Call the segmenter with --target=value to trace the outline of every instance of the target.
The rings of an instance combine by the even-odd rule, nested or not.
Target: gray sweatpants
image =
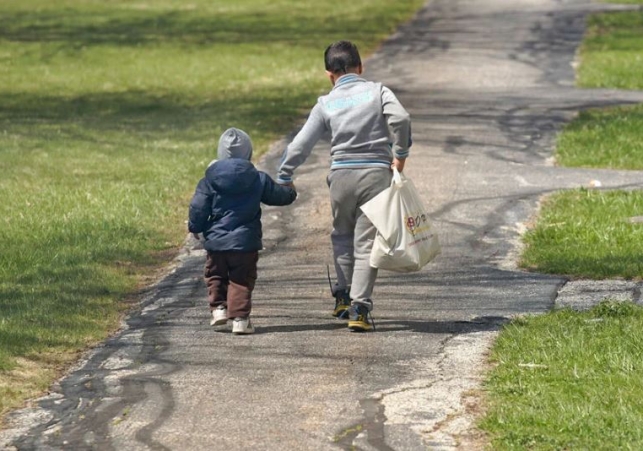
[[[369,261],[376,230],[368,218],[364,215],[359,207],[390,186],[392,175],[390,169],[378,168],[366,169],[341,169],[331,171],[328,177],[333,218],[333,230],[331,234],[331,239],[333,246],[335,267],[337,275],[337,289],[344,289],[350,287],[350,294],[353,304],[362,304],[370,310],[372,306],[371,297],[377,273],[377,269],[370,267]]]

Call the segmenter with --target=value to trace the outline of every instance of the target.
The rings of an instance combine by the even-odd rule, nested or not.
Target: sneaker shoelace
[[[373,331],[376,331],[376,328],[372,313],[370,310],[367,310],[366,313],[358,313],[357,321],[361,321],[359,320],[366,322],[364,323],[368,323],[370,317],[370,323],[373,327]]]
[[[329,285],[331,290],[331,294],[332,293],[334,297],[335,295],[335,294],[333,290],[333,287],[331,279],[329,265],[327,265],[327,274]]]
[[[376,330],[375,323],[373,318],[372,313],[371,311],[368,311],[367,316],[367,320],[370,315],[370,319],[373,329],[374,333]]]

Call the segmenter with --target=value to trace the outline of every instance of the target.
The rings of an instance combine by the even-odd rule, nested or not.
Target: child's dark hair
[[[338,41],[328,46],[324,53],[325,67],[327,71],[334,73],[344,74],[348,72],[348,70],[356,68],[361,65],[361,60],[359,52],[355,44],[349,41]]]

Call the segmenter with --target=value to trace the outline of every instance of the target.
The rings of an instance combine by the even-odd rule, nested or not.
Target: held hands
[[[391,169],[396,168],[400,174],[403,170],[405,163],[406,159],[402,159],[394,158],[391,167]]]

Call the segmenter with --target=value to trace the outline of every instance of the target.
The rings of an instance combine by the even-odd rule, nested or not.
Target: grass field
[[[589,15],[586,36],[580,50],[581,65],[577,72],[577,83],[579,87],[594,88],[607,88],[630,89],[634,90],[643,89],[643,79],[640,75],[643,70],[643,60],[641,34],[643,27],[643,11],[618,12]],[[640,0],[628,2],[643,4]]]
[[[630,218],[643,216],[643,191],[603,191],[580,189],[558,193],[545,200],[536,225],[525,234],[524,239],[526,246],[521,261],[522,266],[542,273],[563,274],[573,277],[597,279],[618,278],[638,279],[643,278],[643,223],[632,223]]]
[[[606,109],[594,109],[581,112],[578,118],[568,125],[558,139],[556,160],[561,166],[636,170],[643,170],[643,105],[636,105]]]
[[[323,49],[337,38],[355,40],[365,56],[376,48],[384,37],[422,5],[422,0],[375,0],[295,2],[284,0],[109,1],[87,0],[25,0],[18,2],[0,1],[0,173],[0,248],[0,414],[47,387],[56,373],[80,351],[115,329],[129,297],[175,255],[186,233],[187,202],[205,167],[213,157],[219,133],[232,125],[246,130],[252,136],[257,154],[266,150],[269,144],[289,131],[329,85],[323,73]]]
[[[492,402],[482,426],[493,438],[491,450],[643,450],[643,359],[643,308],[630,303],[614,303],[606,302],[583,314],[563,309],[546,315],[529,317],[513,322],[503,330],[494,348],[491,360],[497,365],[488,381],[487,386]]]

